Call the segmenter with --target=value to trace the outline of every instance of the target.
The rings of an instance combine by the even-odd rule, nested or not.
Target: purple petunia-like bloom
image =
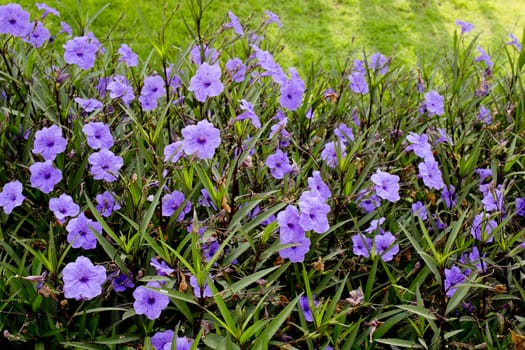
[[[96,208],[99,213],[104,217],[108,217],[115,211],[120,209],[121,207],[119,203],[116,199],[116,195],[114,192],[106,191],[101,194],[97,194],[95,198],[97,202]]]
[[[309,300],[307,296],[304,295],[300,297],[299,302],[300,308],[306,321],[308,322],[312,322],[313,321],[313,317],[312,310],[310,306]],[[315,296],[313,296],[313,303],[312,303],[314,307],[317,307],[318,303],[318,302],[315,298]]]
[[[67,144],[66,140],[62,135],[62,130],[57,125],[53,125],[50,127],[44,128],[40,130],[35,133],[34,147],[32,151],[35,154],[40,154],[47,162],[47,160],[51,161],[55,159],[58,154],[64,152],[66,148]]]
[[[52,14],[58,17],[60,17],[60,15],[59,11],[54,8],[51,7],[44,3],[36,3],[35,5],[39,10],[43,10],[43,15],[42,13],[41,19],[45,18],[48,14]]]
[[[280,96],[279,101],[281,106],[291,111],[294,111],[301,105],[305,89],[305,85],[303,80],[299,76],[295,68],[290,68],[290,70],[292,77],[284,82],[281,86],[280,92]]]
[[[502,190],[502,184],[499,185],[495,188],[491,189],[490,183],[484,186],[480,184],[480,188],[484,195],[482,202],[484,206],[484,210],[488,212],[493,211],[497,211],[504,212],[504,194]],[[487,188],[484,192],[482,188]]]
[[[228,10],[228,15],[230,19],[230,23],[229,23],[225,26],[228,28],[233,28],[236,34],[237,33],[240,37],[244,37],[244,31],[240,22],[238,18],[233,12],[229,11]]]
[[[120,98],[124,103],[125,105],[129,105],[135,98],[133,91],[133,89],[126,78],[120,75],[114,75],[109,83],[106,79],[105,83],[107,84],[106,89],[110,91],[110,98],[115,99]],[[99,89],[99,93],[103,96],[102,89]],[[99,83],[104,83],[104,81],[99,81]]]
[[[162,202],[162,216],[171,217],[183,203],[185,201],[185,197],[183,193],[179,191],[174,191],[170,194],[163,195]],[[191,210],[191,203],[189,200],[181,211],[176,221],[182,221],[187,213]]]
[[[240,107],[244,112],[237,116],[235,120],[240,121],[240,120],[249,119],[253,125],[257,129],[261,127],[261,123],[253,108],[253,104],[248,101],[244,99],[242,99],[240,105]]]
[[[520,216],[525,217],[525,198],[521,197],[517,197],[515,201],[515,206],[516,214]]]
[[[118,52],[120,56],[118,61],[126,63],[129,67],[134,67],[138,65],[138,57],[127,44],[122,44],[119,49]]]
[[[454,295],[457,289],[456,287],[461,284],[466,280],[466,276],[462,272],[460,268],[454,265],[449,269],[445,269],[444,273],[445,273],[444,289],[447,295],[450,299]]]
[[[413,203],[411,207],[412,213],[420,217],[423,221],[427,220],[428,217],[428,213],[426,208],[421,201],[416,201],[418,202]]]
[[[429,116],[432,116],[436,115],[440,116],[444,114],[444,97],[437,92],[432,90],[424,94],[425,100],[423,104],[424,110],[427,110]]]
[[[206,120],[201,120],[195,125],[190,125],[183,128],[181,132],[183,137],[182,146],[184,153],[190,156],[196,156],[197,159],[212,159],[216,149],[221,144],[220,131],[213,126],[214,125]]]
[[[387,262],[392,260],[399,251],[399,245],[394,243],[396,239],[394,235],[390,232],[384,232],[377,234],[374,238],[375,254],[381,257],[383,261]]]
[[[165,146],[164,151],[164,163],[168,162],[175,163],[184,155],[183,146],[183,142],[181,141],[177,141]]]
[[[82,212],[78,217],[72,219],[67,223],[66,229],[68,233],[67,240],[73,248],[81,248],[85,250],[95,249],[97,244],[97,240],[93,232],[93,230],[101,234],[103,229],[99,223],[87,218]]]
[[[192,275],[190,278],[189,283],[193,290],[194,297],[201,298],[213,297],[213,293],[210,288],[207,280],[205,280],[203,286],[200,286],[196,277]],[[209,278],[213,281],[212,275],[210,273]]]
[[[245,77],[246,70],[246,66],[240,59],[236,57],[226,62],[225,66],[227,74],[231,77],[234,82],[239,83],[244,81]]]
[[[90,171],[93,176],[94,180],[103,180],[107,182],[113,182],[117,180],[119,170],[123,165],[123,161],[122,157],[116,155],[112,152],[106,149],[103,149],[99,151],[92,154],[88,157],[88,161],[91,165]]]
[[[272,12],[268,10],[265,10],[265,14],[269,17],[268,18],[265,23],[267,24],[276,23],[280,29],[282,27],[282,23],[279,18],[279,16]]]
[[[94,150],[99,149],[108,149],[112,147],[114,143],[113,137],[112,137],[109,126],[101,122],[91,122],[83,126],[82,131],[86,135],[87,139],[88,146]]]
[[[73,200],[72,197],[66,194],[62,194],[57,198],[51,198],[49,201],[49,208],[54,214],[57,219],[60,223],[65,223],[65,218],[69,217],[73,217],[79,214],[80,208]]]
[[[300,216],[300,220],[299,222],[301,226],[305,231],[312,230],[319,234],[325,233],[329,228],[328,218],[327,215],[330,211],[330,206],[324,202],[323,198],[316,194],[318,192],[306,191],[301,196],[299,200]]]
[[[135,300],[133,304],[136,314],[141,315],[145,315],[148,319],[153,320],[159,318],[162,311],[167,308],[170,300],[168,296],[160,292],[152,290],[144,286],[138,286],[133,293]],[[161,285],[157,282],[147,282],[147,287],[161,288]]]
[[[218,52],[214,48],[210,48],[205,44],[202,46],[194,46],[190,51],[190,59],[195,65],[199,66],[203,63],[202,58],[204,58],[204,61],[214,64],[218,58]]]
[[[68,34],[69,37],[71,37],[73,33],[72,30],[71,26],[67,23],[63,21],[59,24],[61,24],[62,30],[58,33],[64,33]]]
[[[387,73],[388,67],[388,61],[386,57],[380,53],[378,52],[379,53],[375,53],[370,56],[370,62],[369,67],[375,72],[379,72],[379,74],[383,75]]]
[[[479,46],[477,46],[477,50],[481,54],[474,59],[474,62],[479,62],[484,61],[488,68],[492,68],[493,64],[493,63],[490,57],[486,52],[484,49]]]
[[[334,133],[338,138],[340,143],[345,145],[350,142],[355,140],[354,134],[353,133],[353,129],[349,127],[346,124],[342,123],[335,128]]]
[[[522,46],[517,37],[514,35],[510,33],[508,36],[511,40],[505,44],[510,45],[516,48],[518,52],[521,52],[522,48]]]
[[[325,161],[330,168],[334,168],[339,164],[338,151],[342,160],[346,158],[346,152],[344,148],[340,148],[345,144],[336,143],[335,141],[331,141],[326,143],[321,153],[321,159]]]
[[[357,71],[353,71],[349,76],[348,78],[350,82],[350,88],[354,93],[364,95],[368,93],[369,91],[368,84],[366,80],[365,75],[363,72]]]
[[[173,268],[169,267],[167,263],[164,261],[160,261],[156,258],[151,258],[150,263],[150,265],[154,267],[156,270],[156,274],[159,276],[166,276],[170,275],[175,271]]]
[[[51,192],[56,184],[58,184],[62,179],[62,172],[54,167],[50,160],[43,162],[37,162],[31,165],[29,169],[31,174],[30,178],[31,186],[38,189],[47,194]]]
[[[321,198],[325,201],[329,199],[331,196],[331,192],[328,186],[322,179],[320,173],[320,171],[313,171],[312,176],[307,179],[308,186],[311,191],[316,191]]]
[[[288,158],[287,154],[277,148],[276,152],[268,156],[265,162],[266,166],[270,169],[271,175],[276,179],[281,179],[287,174],[291,172],[293,168]]]
[[[397,202],[400,198],[398,191],[399,191],[399,176],[390,174],[377,169],[376,173],[371,176],[371,179],[375,186],[375,190],[377,195],[381,198],[385,199],[391,202]]]
[[[106,280],[106,269],[102,266],[94,266],[90,259],[80,255],[75,261],[67,264],[62,271],[64,285],[63,289],[65,298],[73,298],[77,300],[89,300],[101,294],[102,290],[102,286]]]
[[[491,123],[491,111],[484,106],[482,105],[479,110],[478,115],[477,113],[477,118],[485,123],[485,124],[490,125]]]
[[[154,110],[157,106],[157,102],[158,98],[165,96],[165,83],[163,79],[158,75],[154,75],[145,78],[139,99],[141,103],[143,110],[148,111]]]
[[[359,192],[357,196],[356,201],[358,202],[358,206],[366,212],[369,213],[373,212],[376,208],[380,207],[381,204],[380,199],[376,194],[368,190],[364,189]]]
[[[461,34],[464,34],[469,32],[473,30],[476,27],[471,23],[460,20],[456,20],[455,24],[461,27]]]
[[[32,45],[33,47],[38,48],[42,47],[46,41],[48,41],[51,37],[49,30],[40,22],[36,22],[36,24],[33,29],[26,38],[22,39]]]
[[[286,83],[286,75],[282,69],[279,65],[274,59],[271,53],[267,51],[262,50],[257,46],[252,44],[251,46],[255,52],[255,56],[260,66],[265,72],[261,75],[266,76],[271,76],[274,81],[278,84],[282,86]]]
[[[151,344],[154,346],[155,350],[170,350],[173,348],[172,344],[175,339],[175,350],[190,350],[194,340],[186,337],[177,337],[174,339],[175,334],[173,330],[167,330],[163,332],[158,332],[153,335],[151,339]]]
[[[423,180],[424,184],[429,188],[438,190],[443,189],[445,185],[442,179],[442,175],[437,162],[433,159],[426,159],[422,162],[418,164],[419,175]]]
[[[363,235],[363,234],[358,233],[360,234],[353,235],[352,238],[353,247],[352,249],[354,255],[358,256],[362,256],[367,258],[370,257],[370,253],[372,249],[372,239]]]
[[[135,287],[135,285],[132,279],[127,275],[121,272],[119,272],[117,276],[113,279],[113,289],[117,292],[123,292],[127,289],[131,289]]]
[[[223,91],[224,87],[220,80],[221,76],[221,69],[218,63],[213,65],[209,65],[209,64],[205,62],[200,65],[195,75],[191,78],[190,83],[188,90],[194,92],[197,100],[201,102],[205,102],[208,97],[214,97],[219,95]]]
[[[444,201],[446,207],[450,209],[456,205],[456,201],[457,197],[456,195],[455,188],[452,184],[449,185],[444,187],[441,193],[443,201]]]
[[[280,237],[280,244],[284,245],[289,244],[295,244],[295,246],[279,249],[279,256],[282,258],[287,258],[294,263],[299,262],[303,262],[306,254],[309,251],[311,242],[309,238],[303,235],[302,236],[292,237]]]
[[[27,36],[31,31],[33,27],[30,21],[30,16],[28,12],[24,10],[19,4],[11,4],[0,6],[0,34],[10,34],[14,36],[23,38]]]
[[[288,205],[285,209],[277,214],[277,222],[279,227],[279,231],[281,240],[288,241],[293,241],[300,237],[304,236],[304,230],[299,223],[300,217],[297,207],[292,205]]]
[[[431,147],[428,141],[428,136],[425,134],[419,135],[415,133],[410,132],[406,139],[412,144],[405,148],[406,151],[413,151],[417,156],[422,158],[426,160],[427,159],[433,159],[434,157],[432,153]]]
[[[82,107],[85,112],[92,112],[98,109],[101,109],[103,106],[102,102],[96,99],[85,99],[78,97],[77,97],[73,100],[76,102]]]
[[[0,193],[0,205],[3,209],[5,213],[9,215],[15,207],[20,206],[23,202],[25,198],[22,193],[23,189],[23,186],[21,182],[17,180],[4,184],[2,191]]]
[[[94,64],[96,58],[96,54],[99,48],[95,42],[88,36],[83,36],[79,37],[76,37],[70,40],[63,45],[64,50],[64,60],[69,64],[74,64],[85,70],[92,68]]]
[[[488,220],[488,214],[477,214],[474,218],[471,229],[471,235],[476,239],[483,242],[490,243],[492,242],[494,238],[492,233],[494,229],[498,226],[497,222],[494,220]]]

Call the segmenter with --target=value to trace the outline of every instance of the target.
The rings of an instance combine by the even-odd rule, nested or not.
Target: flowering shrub
[[[2,160],[0,171],[0,326],[3,331],[2,343],[12,348],[159,349],[229,348],[234,349],[368,349],[398,347],[437,349],[448,347],[508,349],[519,341],[525,325],[523,251],[525,206],[523,177],[525,101],[522,77],[525,56],[516,37],[504,47],[505,57],[491,57],[470,37],[473,26],[461,21],[452,48],[441,61],[412,70],[379,53],[357,58],[338,72],[303,75],[293,67],[285,69],[274,59],[275,43],[264,37],[268,26],[281,27],[278,16],[268,11],[258,26],[229,12],[225,24],[215,32],[204,33],[201,24],[203,1],[190,1],[196,34],[186,51],[160,46],[158,61],[136,55],[130,43],[98,39],[85,27],[74,28],[62,22],[63,31],[48,33],[58,26],[59,12],[41,3],[42,17],[31,22],[29,13],[17,4],[0,5],[0,88]]]

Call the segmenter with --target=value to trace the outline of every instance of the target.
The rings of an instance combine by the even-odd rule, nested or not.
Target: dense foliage
[[[151,56],[139,57],[120,38],[97,39],[85,25],[50,33],[46,26],[59,26],[59,12],[39,3],[42,17],[32,20],[19,4],[0,5],[0,141],[2,146],[0,176],[0,312],[1,344],[10,348],[155,349],[296,349],[468,348],[507,349],[523,342],[525,281],[523,224],[525,219],[524,161],[525,99],[522,79],[525,56],[516,37],[501,46],[500,58],[494,59],[478,45],[474,26],[460,21],[451,48],[441,60],[410,69],[379,53],[357,53],[334,72],[311,68],[305,81],[295,68],[284,69],[272,58],[280,44],[265,37],[267,27],[280,27],[279,17],[269,11],[248,21],[229,13],[229,22],[212,32],[204,32],[201,19],[206,6],[200,0],[189,1],[193,16],[187,23],[193,40],[184,50],[166,46],[161,27]]]

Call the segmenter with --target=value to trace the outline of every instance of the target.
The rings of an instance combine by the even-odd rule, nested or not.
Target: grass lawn
[[[215,23],[226,19],[228,9],[233,11],[243,21],[252,14],[257,20],[264,17],[264,10],[270,10],[279,15],[284,25],[281,34],[286,47],[279,60],[288,61],[302,68],[313,62],[320,61],[324,64],[344,60],[352,50],[380,51],[385,54],[397,56],[400,61],[413,64],[419,55],[428,59],[440,54],[440,47],[451,44],[451,37],[458,28],[455,24],[456,18],[476,24],[475,33],[481,33],[481,43],[490,51],[507,39],[507,33],[513,33],[520,37],[525,21],[522,2],[517,0],[327,0],[261,0],[255,1],[233,0],[224,1],[214,0],[206,13],[204,22],[208,28],[216,28]],[[166,33],[167,42],[177,46],[187,45],[189,37],[181,16],[189,14],[187,1],[175,0],[121,1],[95,0],[80,0],[83,13],[92,15],[105,4],[109,5],[92,24],[89,29],[101,35],[113,27],[119,36],[124,35],[133,48],[143,54],[152,48],[145,35],[148,31],[145,25],[154,30],[161,27],[164,9],[169,12],[179,8]],[[67,16],[78,16],[77,0],[47,0],[48,5],[56,7],[64,14],[63,19],[71,23]],[[21,0],[21,5],[35,13],[32,0]]]

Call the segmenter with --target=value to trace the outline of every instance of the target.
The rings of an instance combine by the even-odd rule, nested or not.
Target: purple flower
[[[67,33],[69,37],[71,37],[73,33],[72,34],[72,29],[70,25],[63,21],[60,22],[62,29],[59,33]]]
[[[370,66],[369,66],[374,72],[378,72],[382,75],[386,74],[386,73],[388,69],[388,62],[385,56],[380,53],[375,53],[370,56]]]
[[[440,95],[440,94],[433,90],[424,95],[425,99],[423,106],[426,111],[428,111],[429,116],[433,116],[436,115],[440,116],[444,114],[444,97]]]
[[[191,60],[195,65],[200,66],[202,62],[202,55],[204,56],[204,60],[207,61],[212,64],[216,62],[218,58],[218,54],[216,50],[205,45],[202,46],[204,47],[198,46],[194,46],[190,51],[190,56]]]
[[[303,80],[299,76],[295,68],[290,68],[290,70],[292,77],[284,82],[281,86],[280,93],[281,93],[279,101],[281,106],[291,111],[294,111],[301,105],[305,89],[305,85]]]
[[[317,233],[321,234],[326,232],[329,228],[328,218],[327,215],[330,211],[330,206],[324,202],[323,198],[317,195],[317,192],[306,191],[301,196],[299,200],[300,216],[300,220],[299,222],[301,226],[305,231],[312,230]]]
[[[92,230],[96,231],[100,234],[102,234],[102,228],[99,223],[85,217],[84,213],[82,213],[77,217],[72,219],[67,223],[66,229],[68,233],[67,240],[73,248],[81,248],[85,250],[88,250],[96,248],[97,240]]]
[[[237,16],[233,13],[230,11],[228,11],[228,15],[230,19],[230,23],[229,23],[225,26],[228,28],[233,28],[236,33],[241,37],[244,37],[244,31]]]
[[[355,139],[352,128],[348,127],[346,124],[342,123],[335,128],[334,133],[338,138],[340,143],[345,145],[350,142],[355,140]]]
[[[172,274],[175,270],[168,266],[166,262],[164,261],[160,261],[156,258],[151,258],[150,263],[150,265],[154,267],[156,270],[156,274],[159,276],[167,276]]]
[[[474,171],[479,175],[480,179],[480,183],[481,182],[487,178],[492,176],[492,170],[489,168],[478,168]]]
[[[353,71],[348,78],[350,82],[350,88],[354,93],[364,95],[368,93],[369,91],[368,84],[365,78],[365,74],[363,72],[357,71]]]
[[[145,315],[148,319],[153,320],[159,318],[162,311],[167,308],[170,300],[168,296],[160,292],[152,290],[144,286],[138,286],[133,293],[133,296],[135,300],[133,304],[136,314],[141,315]],[[157,282],[148,282],[146,286],[156,288],[161,288],[161,285]]]
[[[75,261],[67,264],[62,271],[62,276],[64,283],[63,289],[65,298],[73,298],[77,300],[89,300],[94,298],[102,293],[102,285],[106,279],[106,269],[102,266],[94,266],[90,259],[80,255]]]
[[[114,278],[113,283],[113,289],[117,292],[123,292],[127,289],[131,289],[135,287],[135,285],[132,280],[129,276],[121,272],[119,272],[117,276]]]
[[[162,216],[171,217],[178,209],[182,205],[185,200],[185,197],[183,193],[178,191],[174,191],[170,194],[163,195],[162,202]],[[181,210],[179,215],[176,221],[182,221],[187,213],[191,210],[191,203],[192,202],[188,201],[185,207]]]
[[[353,250],[353,254],[357,256],[362,256],[367,258],[370,257],[370,253],[372,249],[372,240],[360,233],[352,236]]]
[[[365,232],[370,233],[372,233],[376,231],[383,232],[382,228],[379,226],[382,225],[384,223],[385,219],[384,217],[380,217],[382,218],[372,220],[370,223],[369,227],[365,230]]]
[[[262,76],[271,76],[274,81],[278,84],[282,86],[286,83],[286,76],[279,64],[275,62],[272,55],[267,51],[262,50],[255,45],[251,45],[255,52],[256,59],[258,60],[260,66],[265,72]]]
[[[170,144],[164,147],[164,162],[170,162],[175,163],[184,155],[183,146],[183,142],[181,141],[177,141],[175,142]]]
[[[434,141],[437,143],[447,142],[449,145],[454,146],[454,143],[451,137],[447,134],[445,130],[441,128],[437,128],[437,130],[440,136],[439,138]]]
[[[408,151],[412,150],[418,157],[425,159],[433,159],[434,157],[432,153],[431,147],[428,141],[428,136],[425,134],[419,135],[415,133],[410,132],[407,137],[407,141],[411,143],[405,150]]]
[[[461,284],[465,281],[466,277],[461,271],[460,268],[455,265],[453,265],[451,269],[445,269],[445,275],[444,288],[446,295],[450,298],[453,296],[457,289],[456,287]]]
[[[455,187],[451,184],[447,186],[445,185],[441,193],[443,201],[444,201],[446,207],[450,209],[456,205],[456,201],[457,197],[455,191]]]
[[[498,226],[497,222],[494,220],[488,220],[488,215],[484,213],[482,214],[477,214],[474,218],[471,229],[471,235],[479,241],[490,243],[492,242],[494,238],[492,234],[493,230]]]
[[[286,237],[280,236],[280,245],[294,244],[294,246],[280,249],[279,252],[279,256],[282,258],[287,258],[294,263],[299,262],[303,262],[306,254],[309,250],[311,244],[310,239],[304,236],[304,235],[293,237]]]
[[[56,158],[57,154],[61,153],[65,151],[67,145],[67,141],[62,135],[62,131],[57,125],[53,125],[50,127],[44,128],[40,130],[35,133],[34,147],[32,151],[35,154],[39,154],[47,161],[51,161]]]
[[[427,220],[428,216],[428,213],[426,208],[421,201],[416,201],[418,202],[413,203],[411,207],[412,209],[412,213],[420,217],[422,221]]]
[[[172,72],[173,68],[173,65],[171,65],[165,68],[165,75],[168,81],[169,86],[173,89],[175,90],[181,87],[182,85],[181,81],[176,72]]]
[[[190,125],[183,128],[181,132],[183,137],[182,146],[184,153],[190,156],[196,156],[197,159],[212,159],[216,149],[221,144],[220,131],[213,126],[214,125],[206,120],[201,120],[195,125]]]
[[[117,179],[119,169],[123,166],[123,161],[122,157],[114,155],[114,153],[106,149],[101,149],[101,150],[92,154],[88,157],[88,161],[91,165],[90,171],[93,176],[94,180],[103,180],[110,183],[116,181]]]
[[[242,99],[240,105],[240,107],[244,112],[237,116],[235,120],[239,120],[238,121],[246,119],[250,119],[250,120],[253,125],[257,129],[261,127],[261,124],[258,117],[254,111],[252,103],[249,102],[244,99]]]
[[[200,65],[195,75],[191,78],[190,83],[188,90],[194,92],[196,97],[198,101],[202,102],[206,101],[207,97],[214,97],[219,95],[223,91],[224,87],[220,80],[221,76],[221,70],[219,64],[210,65],[206,62]]]
[[[208,192],[205,188],[202,188],[200,192],[201,192],[201,196],[200,194],[198,201],[198,204],[204,207],[211,207],[216,210],[217,209],[209,193]]]
[[[516,214],[520,216],[525,217],[525,198],[521,197],[517,197],[515,201]]]
[[[477,269],[483,272],[486,272],[486,264],[483,259],[485,256],[485,254],[483,254],[483,258],[480,254],[478,249],[475,245],[471,251],[468,255],[467,253],[463,254],[460,260],[461,263],[465,264],[469,263],[474,265]]]
[[[36,24],[33,29],[26,38],[22,39],[32,45],[33,47],[38,48],[42,47],[44,43],[50,39],[51,37],[49,30],[40,22],[36,22]]]
[[[64,60],[69,64],[76,64],[81,68],[85,70],[92,68],[94,64],[96,58],[96,54],[99,48],[93,41],[90,37],[86,36],[82,36],[80,37],[76,37],[70,40],[63,45],[64,50]]]
[[[331,196],[331,192],[329,188],[326,184],[322,179],[320,175],[320,171],[313,171],[312,176],[307,179],[308,185],[310,190],[313,191],[317,192],[320,197],[325,201],[329,199]]]
[[[358,206],[364,210],[365,212],[370,213],[380,206],[380,200],[378,196],[374,193],[369,192],[371,191],[365,190],[361,190],[358,194],[356,200],[358,202]],[[369,195],[368,197],[366,196]]]
[[[97,204],[96,209],[101,215],[105,217],[109,217],[113,212],[120,209],[121,207],[118,201],[116,201],[116,195],[114,192],[106,191],[101,194],[97,194],[95,200],[96,198]]]
[[[20,206],[23,202],[25,198],[22,193],[23,189],[22,183],[18,180],[14,180],[4,185],[2,190],[0,193],[0,205],[3,209],[5,213],[9,215],[15,207]]]
[[[100,109],[104,106],[103,105],[99,100],[95,99],[85,99],[77,97],[73,100],[76,102],[82,107],[84,111],[89,113],[90,112],[95,111],[96,109]]]
[[[279,16],[272,12],[268,10],[265,10],[265,14],[268,15],[268,18],[265,23],[267,24],[276,23],[280,29],[282,27],[282,23],[279,18]]]
[[[293,168],[288,158],[287,154],[279,149],[277,149],[275,153],[268,156],[265,162],[266,166],[270,169],[271,175],[276,179],[281,179],[287,174],[291,172]]]
[[[190,285],[192,286],[194,295],[198,298],[214,297],[213,296],[213,294],[208,284],[208,280],[205,280],[202,286],[199,285],[196,277],[192,275],[190,278]],[[213,282],[212,276],[210,273],[209,277]]]
[[[335,168],[339,163],[338,152],[342,160],[346,158],[346,151],[340,146],[344,146],[344,144],[336,143],[335,141],[331,141],[326,143],[321,153],[321,159],[325,161],[330,168]]]
[[[52,14],[58,17],[60,17],[60,15],[59,11],[54,8],[48,6],[47,4],[43,3],[37,3],[34,5],[38,8],[36,9],[42,10],[44,11],[41,17],[41,19],[45,18],[48,14]]]
[[[106,89],[110,91],[110,97],[113,99],[121,98],[121,99],[127,107],[135,97],[133,89],[126,78],[119,75],[114,75],[109,83],[108,81]]]
[[[472,24],[461,20],[456,20],[456,22],[455,23],[461,27],[461,34],[464,34],[469,32],[473,30],[476,27]]]
[[[95,150],[100,149],[107,150],[113,146],[114,142],[113,138],[110,131],[109,126],[101,122],[91,122],[83,126],[82,131],[86,136],[89,147]]]
[[[24,10],[19,4],[11,4],[0,6],[0,34],[10,34],[14,36],[21,37],[26,37],[31,31],[33,27],[30,21],[30,16],[28,12]]]
[[[64,223],[66,217],[73,217],[79,214],[81,208],[73,201],[72,197],[66,194],[62,194],[57,198],[51,198],[49,201],[49,208],[54,214],[57,219],[60,223]]]
[[[226,62],[225,66],[227,73],[231,76],[233,81],[237,83],[244,81],[245,77],[246,70],[246,66],[243,63],[239,58],[234,58]]]
[[[440,190],[445,186],[442,179],[442,175],[437,162],[433,159],[426,159],[422,162],[418,164],[419,175],[423,180],[424,184],[428,187],[432,189]]]
[[[151,338],[151,343],[155,348],[157,350],[164,350],[165,345],[172,342],[175,334],[173,330],[167,330],[163,332],[158,332],[154,334]],[[171,350],[171,346],[169,349]]]
[[[47,194],[51,192],[56,184],[58,184],[62,179],[62,175],[61,171],[53,166],[52,162],[48,160],[44,162],[37,162],[31,165],[29,169],[31,174],[30,178],[31,186],[38,189]]]
[[[396,239],[394,235],[390,232],[385,232],[377,234],[374,238],[374,243],[376,252],[376,255],[381,256],[382,260],[386,262],[391,261],[394,257],[399,251],[399,245],[394,243]]]
[[[308,297],[304,295],[300,297],[299,302],[300,308],[306,321],[308,322],[312,322],[313,320],[313,316]],[[318,302],[319,301],[315,300],[315,296],[313,296],[313,303],[312,303],[314,307],[317,307],[318,303]]]
[[[133,67],[138,65],[138,57],[127,44],[122,44],[119,49],[118,52],[120,56],[119,58],[119,62],[123,62],[127,64],[129,67]]]
[[[301,237],[304,237],[304,230],[299,222],[300,218],[299,212],[297,208],[292,205],[288,205],[283,211],[279,212],[277,216],[277,220],[281,241],[288,241],[292,242],[296,240]]]
[[[474,62],[478,62],[483,61],[488,66],[486,67],[492,68],[493,64],[493,63],[489,55],[479,46],[477,46],[477,50],[481,54],[474,59]]]
[[[484,206],[484,210],[488,212],[496,210],[503,212],[504,208],[503,209],[504,201],[504,195],[502,191],[502,185],[498,185],[495,189],[490,189],[490,185],[487,185],[487,189],[484,193],[484,198],[481,200]]]
[[[398,191],[399,191],[399,176],[390,174],[377,169],[376,173],[371,176],[371,179],[375,186],[375,192],[380,198],[385,199],[391,202],[397,202],[400,198]]]
[[[153,75],[145,78],[139,99],[142,107],[144,111],[149,111],[154,110],[157,106],[157,102],[158,98],[165,96],[166,92],[165,91],[164,81],[161,77],[157,75]]]
[[[492,124],[491,123],[491,114],[490,110],[483,106],[480,106],[479,113],[478,111],[477,118],[488,125]]]
[[[511,45],[515,47],[518,51],[519,52],[521,52],[522,46],[517,37],[512,34],[508,34],[508,37],[512,40],[506,43],[507,45]]]

